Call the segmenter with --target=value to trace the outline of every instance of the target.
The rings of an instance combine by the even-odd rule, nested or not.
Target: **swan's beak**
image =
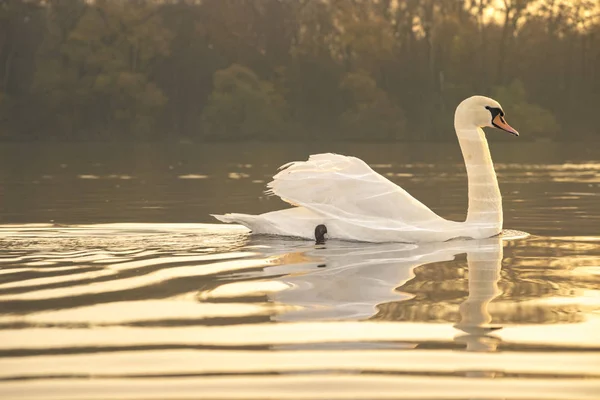
[[[512,134],[515,136],[519,136],[519,135],[518,131],[517,131],[509,125],[507,123],[504,118],[504,117],[499,114],[492,120],[492,124],[497,128],[503,130]]]

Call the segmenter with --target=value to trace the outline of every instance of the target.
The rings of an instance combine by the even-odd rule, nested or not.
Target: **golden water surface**
[[[299,147],[292,155],[274,151],[272,157],[243,148],[236,152],[197,149],[198,159],[182,150],[168,149],[161,159],[156,148],[132,150],[130,158],[100,149],[88,154],[80,146],[46,155],[40,148],[36,162],[25,160],[9,147],[0,162],[0,399],[299,399],[600,399],[600,161],[584,149],[554,149],[553,157],[532,159],[533,148],[516,155],[502,142],[496,164],[505,201],[506,231],[498,238],[419,244],[373,244],[330,241],[320,246],[308,241],[250,235],[243,227],[212,224],[208,212],[260,212],[282,206],[260,192],[282,158],[299,157],[307,150]],[[425,162],[399,162],[384,150],[362,154],[377,170],[408,189],[442,215],[459,219],[466,204],[464,168],[458,159],[444,157],[455,149],[443,145]],[[425,154],[421,149],[397,150],[409,154]]]

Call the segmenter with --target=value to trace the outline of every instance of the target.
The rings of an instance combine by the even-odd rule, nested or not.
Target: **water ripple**
[[[330,241],[324,246],[286,238],[251,236],[241,227],[203,224],[107,224],[70,226],[34,225],[0,226],[0,397],[9,398],[23,396],[33,399],[119,397],[167,398],[176,390],[180,398],[263,398],[267,395],[279,398],[372,398],[375,389],[379,397],[402,398],[402,393],[419,393],[432,399],[455,393],[457,398],[501,396],[505,398],[592,399],[600,388],[600,341],[599,240],[595,237],[542,237],[506,230],[502,237],[478,241],[459,240],[435,244],[369,244]]]

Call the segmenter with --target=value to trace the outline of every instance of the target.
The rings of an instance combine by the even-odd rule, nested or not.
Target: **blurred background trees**
[[[187,138],[192,140],[287,139],[420,140],[451,138],[453,112],[459,101],[475,93],[494,96],[505,106],[510,122],[528,137],[583,139],[598,137],[597,109],[600,99],[600,7],[597,0],[151,0],[0,0],[0,138],[21,140],[53,138],[70,140]]]

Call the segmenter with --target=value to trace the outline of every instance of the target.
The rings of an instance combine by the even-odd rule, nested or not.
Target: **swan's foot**
[[[325,234],[327,234],[327,227],[323,224],[321,224],[315,227],[315,236],[316,244],[324,244],[325,242]]]

